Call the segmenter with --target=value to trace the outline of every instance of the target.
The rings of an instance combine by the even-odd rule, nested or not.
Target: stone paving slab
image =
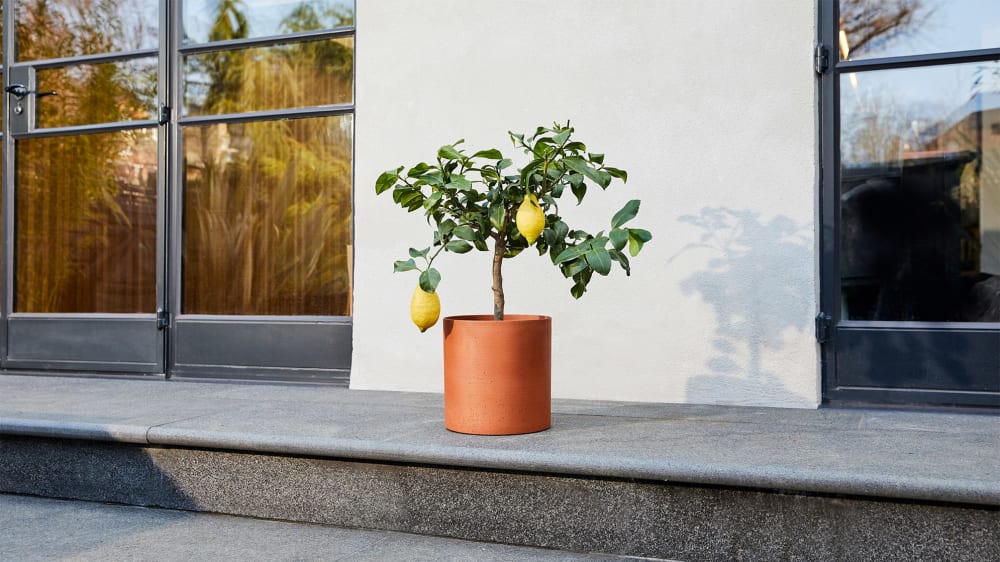
[[[0,560],[35,561],[104,561],[153,560],[162,561],[219,560],[297,560],[402,562],[407,561],[560,562],[623,561],[631,558],[549,550],[380,531],[361,530],[201,513],[7,495],[0,496]]]
[[[523,436],[487,437],[456,434],[443,428],[442,396],[436,394],[364,391],[318,386],[275,385],[1,375],[0,380],[0,433],[316,456],[323,457],[594,476],[1000,506],[1000,416],[975,413],[847,409],[797,410],[793,409],[554,400],[552,429]]]

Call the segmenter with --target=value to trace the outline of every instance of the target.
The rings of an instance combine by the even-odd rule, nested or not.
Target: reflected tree
[[[933,9],[928,8],[926,0],[840,0],[840,27],[846,34],[851,54],[877,50],[889,42],[912,33],[929,19],[933,13]]]
[[[155,134],[150,129],[118,133],[79,135],[17,141],[16,310],[32,312],[150,312],[155,306]],[[18,4],[17,51],[20,59],[37,59],[117,50],[142,43],[144,34],[155,33],[155,29],[125,24],[121,16],[134,3],[109,0],[65,0],[58,2],[39,0]],[[77,65],[38,72],[39,89],[59,91],[59,97],[39,98],[37,121],[46,126],[71,125],[119,121],[148,115],[150,100],[155,100],[155,68],[150,78],[124,64]]]
[[[345,315],[350,313],[350,254],[352,120],[348,117],[329,117],[190,127],[185,130],[184,309],[186,313],[287,315]],[[190,109],[210,114],[229,113],[283,107],[300,107],[349,99],[353,88],[353,43],[339,40],[292,43],[281,47],[225,52],[226,61],[209,59],[203,75],[210,77],[203,107]],[[323,8],[321,3],[301,3],[280,25],[283,32],[335,27],[353,19],[352,13]],[[224,39],[226,33],[245,35],[251,31],[239,24],[247,19],[237,15],[241,2],[221,3],[212,39]]]

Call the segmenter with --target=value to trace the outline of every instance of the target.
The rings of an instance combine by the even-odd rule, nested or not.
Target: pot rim
[[[454,322],[496,322],[500,323],[509,322],[514,322],[551,321],[551,317],[544,315],[522,314],[505,314],[504,319],[499,321],[494,319],[492,314],[487,314],[483,315],[464,315],[446,316],[443,320]]]

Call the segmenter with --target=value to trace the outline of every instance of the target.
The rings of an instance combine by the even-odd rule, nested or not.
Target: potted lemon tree
[[[411,318],[422,333],[436,323],[441,312],[438,288],[442,278],[434,263],[443,253],[464,254],[474,250],[492,252],[493,314],[447,317],[444,321],[445,426],[452,431],[477,434],[513,434],[540,431],[550,427],[551,379],[551,317],[505,313],[503,262],[533,247],[571,281],[570,292],[575,299],[584,294],[595,273],[606,277],[616,262],[628,276],[631,270],[630,261],[652,237],[648,230],[626,226],[638,213],[640,202],[632,199],[613,215],[607,228],[594,234],[568,225],[559,214],[560,199],[569,194],[580,204],[591,187],[608,188],[614,180],[628,181],[626,171],[606,165],[604,154],[589,152],[585,144],[573,138],[574,130],[568,123],[538,128],[531,136],[509,133],[514,146],[526,155],[527,163],[518,168],[496,148],[466,153],[462,140],[440,147],[434,160],[383,172],[376,181],[376,194],[391,192],[394,202],[409,212],[423,212],[433,233],[428,247],[409,249],[409,258],[394,262],[394,272],[420,272],[411,301]]]

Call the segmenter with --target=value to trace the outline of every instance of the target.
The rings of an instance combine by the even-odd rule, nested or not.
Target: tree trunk
[[[505,251],[506,241],[505,232],[501,231],[498,236],[495,242],[495,248],[492,265],[492,269],[493,283],[492,287],[494,295],[494,309],[493,314],[494,320],[503,320],[505,302],[502,281],[502,263]]]

